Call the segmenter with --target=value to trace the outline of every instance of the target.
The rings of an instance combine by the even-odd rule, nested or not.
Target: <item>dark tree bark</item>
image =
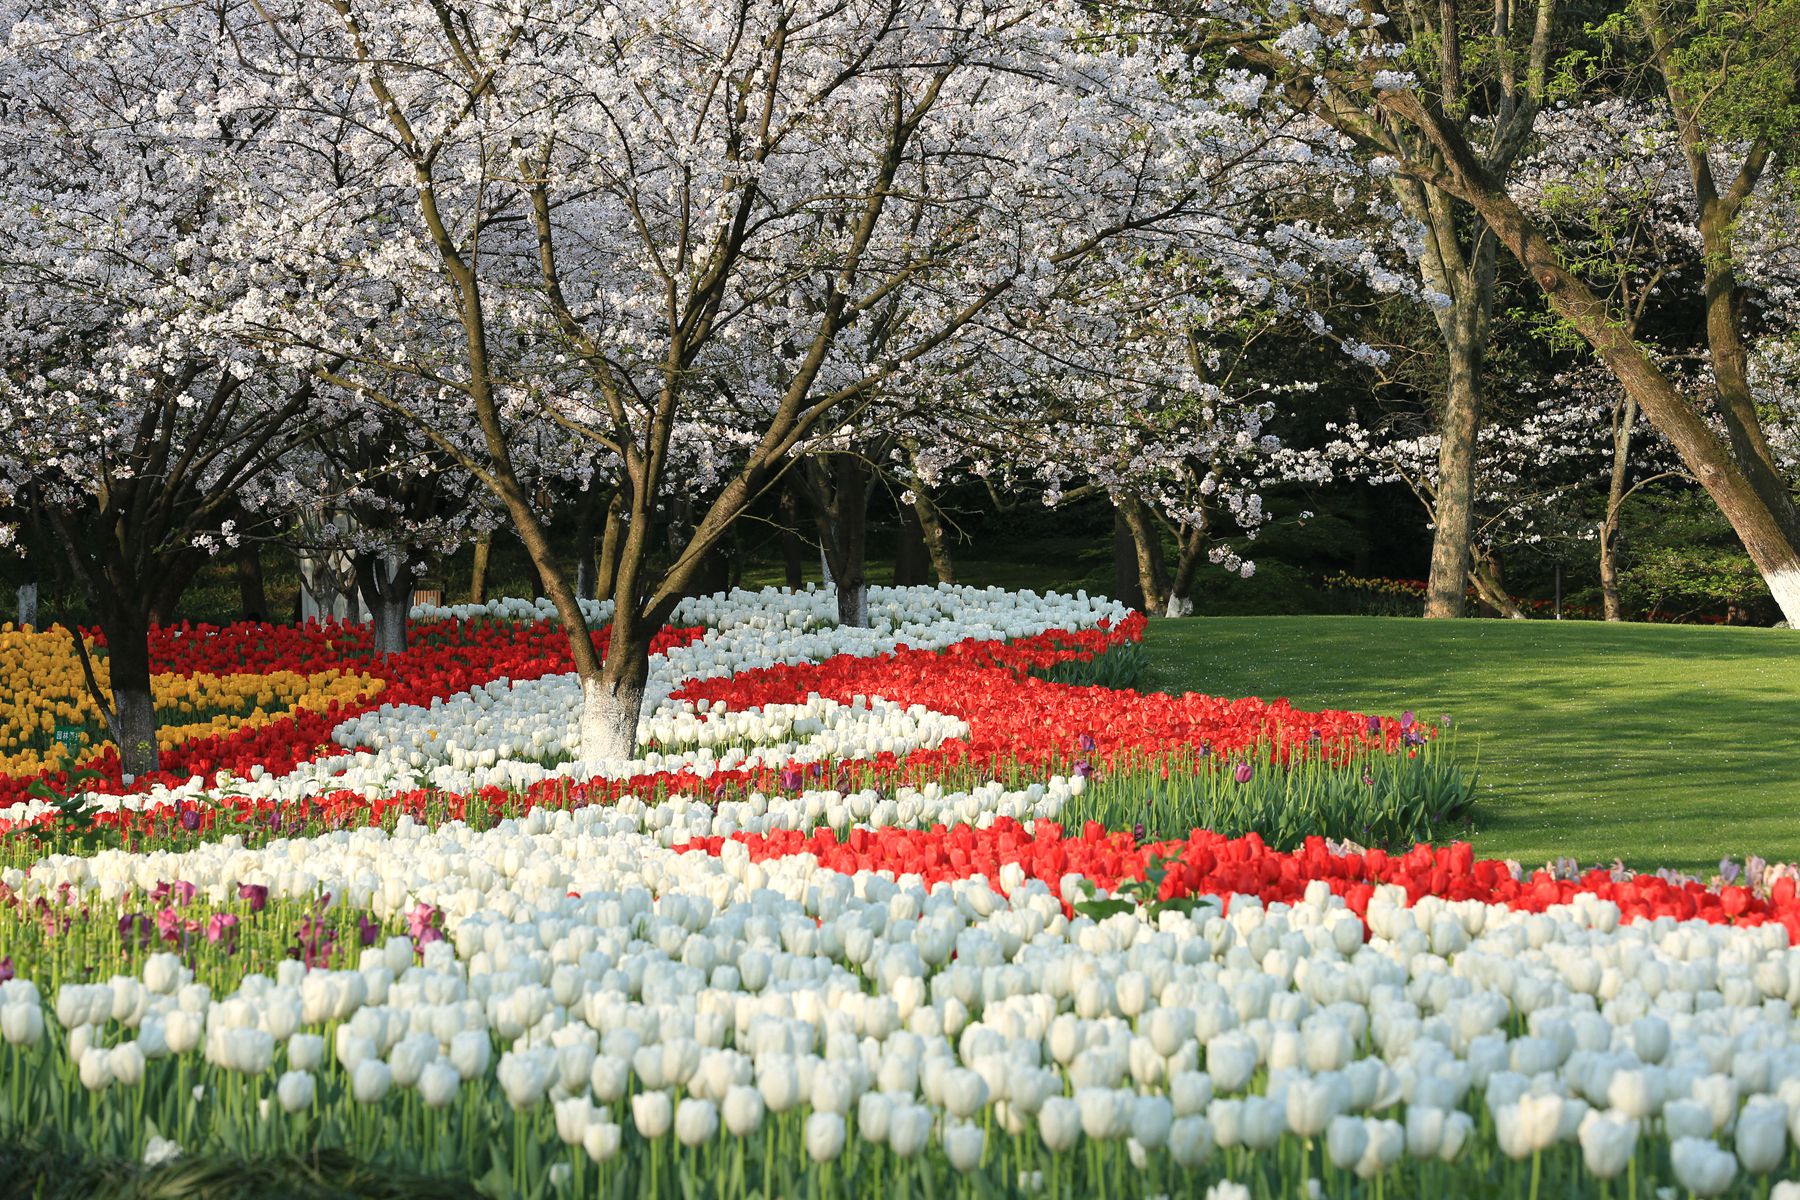
[[[1166,611],[1170,587],[1159,531],[1146,507],[1134,498],[1118,502],[1130,538],[1143,608],[1148,615],[1163,615]]]
[[[923,530],[915,508],[910,505],[901,505],[899,511],[899,517],[893,577],[894,587],[907,587],[925,584],[930,573],[930,559]]]
[[[263,622],[269,620],[269,610],[261,559],[261,543],[247,538],[236,554],[235,567],[240,597],[240,606],[244,620],[251,622]]]
[[[469,594],[469,603],[479,605],[484,603],[486,598],[486,587],[493,535],[490,530],[479,534],[473,546],[472,557],[472,570]]]
[[[405,653],[408,645],[407,626],[414,574],[402,555],[379,552],[359,552],[354,556],[357,584],[370,610],[374,653],[382,658]]]
[[[1147,607],[1138,567],[1136,549],[1131,530],[1126,521],[1123,513],[1115,501],[1113,537],[1113,598],[1133,609],[1143,610]]]
[[[875,476],[868,462],[858,453],[834,452],[814,456],[802,463],[798,475],[814,511],[824,558],[836,590],[839,624],[864,628],[868,625],[867,536],[867,508]]]
[[[615,490],[608,501],[601,540],[596,560],[594,597],[598,599],[611,598],[617,574],[619,556],[622,550],[624,533],[623,499],[621,491]]]
[[[805,559],[802,541],[798,533],[800,517],[798,500],[795,495],[794,487],[791,483],[781,491],[780,504],[780,541],[783,560],[785,586],[791,591],[798,591],[804,586],[805,578],[804,571]]]
[[[1455,618],[1463,615],[1474,522],[1477,446],[1482,408],[1481,379],[1486,336],[1485,320],[1479,311],[1459,311],[1492,303],[1491,270],[1489,283],[1455,313],[1454,330],[1447,335],[1448,374],[1439,423],[1440,443],[1437,486],[1434,492],[1435,521],[1424,615],[1428,618]]]

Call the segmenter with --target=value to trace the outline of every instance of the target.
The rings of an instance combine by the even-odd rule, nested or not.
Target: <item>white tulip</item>
[[[906,1159],[915,1157],[923,1151],[929,1139],[932,1123],[932,1111],[921,1105],[897,1105],[890,1118],[888,1145],[899,1158]]]
[[[36,1002],[0,1005],[0,1034],[10,1046],[34,1046],[42,1039],[45,1029],[43,1010]]]
[[[1721,1149],[1710,1138],[1682,1137],[1673,1142],[1670,1152],[1671,1165],[1681,1186],[1696,1196],[1704,1198],[1720,1195],[1729,1188],[1735,1177],[1738,1165],[1737,1159],[1731,1152]]]
[[[943,1144],[946,1156],[955,1170],[964,1174],[977,1168],[981,1161],[985,1147],[985,1132],[978,1126],[964,1123],[948,1126],[943,1133]]]
[[[387,1094],[393,1084],[393,1073],[388,1064],[377,1058],[369,1057],[360,1062],[352,1072],[352,1095],[356,1102],[363,1104],[378,1104]]]
[[[583,1149],[593,1162],[604,1162],[616,1156],[622,1145],[622,1130],[618,1124],[610,1122],[598,1122],[589,1125],[583,1137]]]
[[[668,1134],[672,1123],[672,1101],[669,1093],[662,1091],[650,1091],[633,1094],[630,1103],[634,1124],[640,1136],[648,1140],[656,1140]]]
[[[314,1077],[305,1069],[293,1069],[282,1074],[277,1083],[277,1100],[285,1113],[294,1114],[310,1107],[314,1101],[316,1089]]]
[[[1082,1122],[1082,1110],[1075,1100],[1061,1096],[1048,1098],[1040,1108],[1037,1117],[1040,1135],[1047,1149],[1054,1153],[1061,1153],[1073,1147],[1081,1134]]]
[[[416,1087],[423,1103],[429,1108],[442,1109],[453,1102],[460,1090],[462,1080],[459,1072],[451,1062],[443,1058],[436,1058],[421,1070]]]
[[[824,1163],[836,1159],[842,1151],[845,1143],[846,1129],[843,1117],[838,1113],[825,1112],[809,1115],[804,1127],[804,1142],[808,1156],[816,1163]]]
[[[756,1132],[762,1125],[765,1107],[761,1093],[754,1087],[743,1085],[733,1085],[727,1091],[723,1102],[722,1113],[724,1123],[729,1133],[735,1138],[745,1138]]]
[[[684,1146],[697,1147],[712,1140],[719,1128],[719,1111],[712,1101],[693,1097],[683,1098],[676,1110],[674,1125],[677,1138]]]

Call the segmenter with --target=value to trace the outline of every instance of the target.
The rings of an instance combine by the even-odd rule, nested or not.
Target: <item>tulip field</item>
[[[741,592],[685,601],[656,640],[637,758],[584,761],[574,729],[583,696],[551,608],[524,601],[413,610],[408,651],[381,658],[361,625],[163,627],[151,639],[162,771],[127,781],[90,700],[69,632],[0,630],[0,1138],[147,1186],[207,1163],[302,1163],[325,1152],[434,1194],[509,1197],[1436,1197],[1800,1197],[1800,873],[1760,863],[1725,880],[1478,860],[1459,835],[1471,821],[1478,755],[1445,714],[1300,712],[1281,700],[1136,692],[1144,618],[1100,597],[938,587],[872,589],[869,628],[839,627],[830,590]],[[103,676],[105,641],[89,631],[84,647]]]

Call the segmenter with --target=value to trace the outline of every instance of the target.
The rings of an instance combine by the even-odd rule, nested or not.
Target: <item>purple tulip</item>
[[[1733,884],[1738,877],[1740,870],[1739,866],[1729,858],[1725,858],[1720,861],[1720,877],[1727,886]]]
[[[191,882],[178,880],[172,885],[171,892],[176,903],[184,906],[192,902],[197,894],[197,886]]]
[[[228,953],[235,953],[239,919],[235,914],[220,912],[212,915],[206,927],[206,937],[209,943],[217,944],[224,941]]]
[[[797,791],[801,786],[803,779],[803,775],[798,767],[788,766],[781,771],[779,777],[780,787],[786,791]]]
[[[440,909],[428,903],[422,903],[406,914],[408,933],[417,945],[423,945],[443,939],[443,935],[436,923],[440,915]]]
[[[241,884],[238,889],[238,898],[248,903],[249,908],[252,913],[260,912],[265,908],[268,897],[268,886],[256,884]]]
[[[1078,738],[1078,747],[1082,753],[1092,753],[1097,747],[1097,741],[1089,734],[1084,732]]]
[[[1234,773],[1234,777],[1239,784],[1246,784],[1253,778],[1253,768],[1248,761],[1242,761],[1237,764]]]
[[[358,914],[357,922],[360,944],[365,947],[373,945],[381,931],[382,927],[380,923],[363,914]]]
[[[1133,832],[1134,842],[1141,845],[1145,841],[1147,834],[1145,825],[1141,822],[1134,825]]]
[[[159,880],[149,894],[150,901],[155,904],[165,904],[170,894],[170,886],[167,882]]]
[[[1073,769],[1073,773],[1076,778],[1083,779],[1090,777],[1093,773],[1092,765],[1084,760],[1076,763]]]
[[[197,806],[182,809],[180,820],[182,827],[189,832],[198,831],[201,821],[201,817]]]
[[[1362,781],[1365,786],[1373,786],[1374,782],[1374,778],[1371,772],[1365,769],[1362,775]]]
[[[1375,715],[1370,715],[1367,719],[1367,726],[1368,736],[1372,738],[1379,738],[1382,733],[1382,721],[1380,717]]]
[[[0,957],[0,984],[15,979],[15,969],[13,961],[10,956]]]
[[[1746,884],[1754,889],[1762,886],[1764,875],[1767,869],[1767,861],[1756,855],[1747,856],[1745,865],[1746,869]]]
[[[1399,723],[1401,730],[1404,732],[1412,729],[1416,722],[1415,714],[1411,710],[1407,710],[1402,713]]]

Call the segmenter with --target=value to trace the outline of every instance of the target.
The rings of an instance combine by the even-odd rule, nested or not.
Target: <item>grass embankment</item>
[[[1800,860],[1800,750],[1793,737],[1800,706],[1800,633],[1780,630],[1484,620],[1428,622],[1412,618],[1312,617],[1223,618],[1151,623],[1144,690],[1289,697],[1299,708],[1331,707],[1389,713],[1411,707],[1423,720],[1453,714],[1463,755],[1480,755],[1472,840],[1479,854],[1536,864],[1571,855],[1585,866],[1620,858],[1633,868],[1713,872],[1722,856]]]

